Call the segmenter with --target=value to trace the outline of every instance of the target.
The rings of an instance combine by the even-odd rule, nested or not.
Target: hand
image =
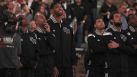
[[[85,20],[83,20],[80,22],[80,26],[83,27],[85,23]]]
[[[63,13],[61,17],[62,19],[66,19],[67,17],[66,12],[63,10],[62,9]]]
[[[110,43],[108,44],[108,48],[113,49],[114,48],[118,48],[119,46],[119,44],[114,41],[110,40]]]
[[[46,32],[51,32],[51,31],[50,27],[48,23],[44,23],[44,28]]]
[[[59,77],[59,72],[57,67],[54,67],[53,70],[53,77]]]

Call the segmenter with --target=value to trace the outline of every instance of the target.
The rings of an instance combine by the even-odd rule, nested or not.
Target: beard
[[[59,17],[63,15],[63,13],[57,12],[54,14]]]
[[[117,27],[121,27],[122,23],[120,22],[114,22],[114,25]]]
[[[137,23],[131,23],[130,25],[135,28],[137,28]]]

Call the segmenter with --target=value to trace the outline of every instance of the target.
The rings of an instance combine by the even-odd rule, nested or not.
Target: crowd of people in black
[[[136,63],[137,49],[137,3],[133,0],[127,0],[122,2],[118,5],[114,4],[114,0],[105,0],[100,9],[97,16],[97,0],[75,0],[74,3],[71,3],[71,0],[56,0],[51,4],[44,3],[42,0],[32,0],[31,6],[27,0],[23,0],[23,2],[19,0],[0,0],[0,77],[74,77],[73,73],[75,68],[77,64],[78,57],[76,56],[76,52],[75,48],[80,48],[82,43],[88,43],[88,50],[85,54],[85,68],[87,71],[87,77],[137,77],[137,61]]]

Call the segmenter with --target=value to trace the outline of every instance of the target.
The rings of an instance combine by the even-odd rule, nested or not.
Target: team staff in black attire
[[[48,22],[55,35],[56,39],[56,44],[55,42],[56,47],[55,54],[55,63],[54,70],[53,72],[55,77],[73,77],[73,71],[72,67],[76,62],[76,56],[74,46],[74,42],[72,29],[67,25],[66,24],[63,20],[62,22],[62,17],[63,19],[65,15],[66,16],[64,11],[61,5],[62,4],[57,3],[53,3],[51,7],[51,14],[50,18]]]
[[[22,51],[20,56],[20,60],[23,65],[23,67],[21,69],[21,77],[33,77],[34,75],[34,71],[36,68],[37,61],[36,57],[37,59],[36,55],[37,47],[36,48],[37,44],[36,46],[37,42],[37,36],[35,32],[34,31],[36,30],[36,26],[35,21],[32,21],[30,25],[29,32],[27,33],[22,33],[21,36],[22,40],[21,38],[22,42],[21,43],[22,47]]]
[[[95,22],[95,29],[93,33],[88,35],[88,49],[90,53],[88,53],[88,56],[85,56],[85,61],[87,61],[86,63],[87,65],[85,66],[89,66],[88,70],[90,71],[87,71],[88,77],[105,77],[105,65],[106,53],[108,50],[107,44],[103,41],[105,41],[104,36],[105,38],[105,34],[109,33],[107,32],[105,32],[105,24],[102,18],[100,17],[96,19]],[[90,65],[88,65],[89,61],[91,62]]]
[[[129,54],[128,59],[128,69],[129,73],[128,71],[129,77],[137,77],[137,61],[136,63],[137,55],[137,15],[129,15],[128,18],[128,24],[129,24],[128,28],[128,32],[126,33],[127,37],[127,41],[126,44],[132,48],[136,50],[135,51]]]
[[[111,24],[107,30],[107,31],[112,33],[112,36],[108,38],[107,38],[109,43],[108,44],[109,51],[110,51],[107,56],[108,68],[108,73],[109,77],[128,77],[128,60],[127,62],[128,57],[128,53],[133,51],[132,50],[130,47],[129,47],[125,45],[126,37],[124,34],[125,31],[122,31],[121,28],[121,16],[119,12],[114,12],[111,16]]]
[[[54,52],[53,50],[57,44],[55,44],[55,36],[52,32],[49,25],[48,24],[46,19],[43,14],[36,13],[38,14],[35,16],[35,20],[37,27],[35,32],[37,35],[37,52],[38,50],[37,55],[37,70],[36,68],[37,72],[37,76],[40,77],[50,77],[52,76],[52,72],[54,63]]]

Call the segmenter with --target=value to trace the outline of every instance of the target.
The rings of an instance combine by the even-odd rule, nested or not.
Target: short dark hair
[[[108,19],[112,20],[113,19],[115,14],[121,14],[117,11],[115,11],[110,14],[110,18]]]
[[[103,17],[101,16],[97,16],[95,20],[94,21],[94,25],[98,19],[103,19]]]
[[[50,7],[50,9],[53,9],[57,4],[61,4],[58,2],[53,2]]]

